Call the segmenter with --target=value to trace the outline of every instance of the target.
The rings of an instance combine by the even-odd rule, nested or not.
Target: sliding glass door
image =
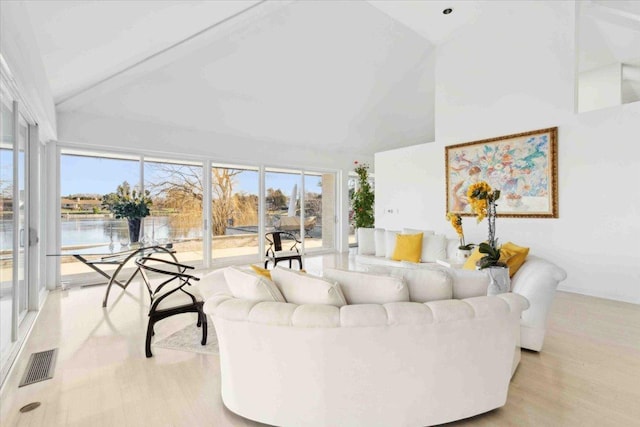
[[[162,243],[172,242],[180,261],[192,264],[203,260],[203,206],[205,191],[203,181],[203,167],[201,163],[150,158],[144,157],[144,188],[150,192],[153,203],[150,216],[144,219],[144,238],[145,242]]]
[[[27,265],[28,257],[28,201],[27,152],[29,137],[29,124],[20,112],[18,103],[11,100],[3,87],[0,99],[0,191],[2,202],[0,210],[0,361],[4,364],[12,350],[14,342],[18,340],[18,328],[29,310],[29,286]]]
[[[27,313],[29,293],[27,265],[28,236],[29,230],[27,222],[27,211],[28,207],[27,196],[27,149],[29,128],[27,123],[23,116],[18,113],[18,123],[17,142],[14,152],[14,159],[16,162],[16,172],[14,184],[16,188],[14,196],[14,213],[17,217],[17,248],[15,260],[16,265],[15,270],[17,280],[18,296],[17,300],[18,306],[18,318],[20,322]]]
[[[212,208],[211,212],[212,236],[212,256],[214,260],[242,256],[252,256],[257,260],[259,248],[258,232],[259,228],[259,171],[245,166],[235,166],[213,165],[211,171],[211,186]]]
[[[1,256],[0,263],[0,353],[3,361],[13,342],[12,324],[13,320],[14,264],[15,259],[14,244],[14,211],[13,207],[14,201],[14,155],[15,139],[13,109],[13,105],[4,93],[0,98],[1,115],[0,120],[0,188],[2,200],[0,224],[0,251]]]

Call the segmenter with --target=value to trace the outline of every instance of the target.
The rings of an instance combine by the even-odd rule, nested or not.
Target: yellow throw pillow
[[[416,234],[396,234],[396,244],[391,259],[398,261],[408,261],[417,263],[420,262],[422,251],[422,245],[423,233]]]
[[[251,268],[258,274],[267,278],[271,280],[271,274],[270,270],[254,265],[250,265]]]
[[[509,268],[511,278],[519,269],[525,262],[529,252],[529,248],[516,245],[511,242],[506,242],[501,247],[501,256],[500,261],[506,262],[506,263]],[[503,261],[503,256],[505,257],[506,261]]]
[[[485,254],[479,252],[479,247],[476,247],[471,254],[466,260],[464,266],[463,264],[463,269],[472,270],[476,270],[476,264],[479,260],[485,256]]]

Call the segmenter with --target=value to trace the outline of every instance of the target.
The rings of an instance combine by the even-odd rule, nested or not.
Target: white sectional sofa
[[[483,271],[477,271],[448,268],[435,263],[436,259],[445,259],[455,257],[459,240],[435,234],[431,231],[410,229],[394,231],[379,229],[370,229],[364,236],[359,233],[359,238],[364,237],[364,242],[360,241],[355,261],[361,271],[402,276],[407,269],[434,269],[447,271],[453,277],[453,297],[458,299],[486,295],[489,282],[488,275]],[[549,261],[530,254],[523,265],[511,279],[511,291],[526,297],[530,304],[530,309],[523,313],[521,324],[521,344],[523,348],[535,351],[542,351],[546,330],[547,318],[558,284],[566,278],[566,271]],[[399,232],[407,233],[424,232],[425,236],[422,253],[421,262],[394,261],[390,258],[395,242],[389,239]]]
[[[272,271],[274,283],[258,278],[242,279],[237,271],[215,271],[199,282],[206,301],[204,309],[212,318],[219,341],[222,397],[226,407],[243,417],[277,426],[422,426],[444,423],[492,410],[505,404],[514,361],[519,359],[518,337],[521,312],[529,307],[525,297],[512,293],[495,296],[483,296],[461,300],[441,299],[452,294],[451,277],[436,271],[421,274],[429,283],[413,280],[411,287],[402,279],[328,270],[326,276],[340,278],[342,285],[285,271],[281,266]],[[422,302],[432,297],[440,300]]]

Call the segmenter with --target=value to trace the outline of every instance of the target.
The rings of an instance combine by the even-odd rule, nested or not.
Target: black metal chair
[[[267,268],[269,261],[273,262],[274,267],[279,263],[277,262],[288,260],[289,262],[289,268],[292,268],[292,260],[297,260],[299,264],[299,268],[302,269],[302,257],[297,246],[301,241],[296,238],[292,233],[281,231],[275,231],[264,234],[269,245],[266,251],[266,259],[264,264],[264,268]],[[283,240],[288,240],[293,241],[293,243],[288,250],[283,250]]]
[[[155,323],[170,316],[183,313],[194,312],[198,314],[197,326],[202,328],[202,337],[201,344],[206,346],[207,336],[207,319],[203,309],[203,301],[198,292],[189,292],[186,288],[191,285],[190,281],[199,281],[199,278],[185,273],[189,269],[193,269],[194,267],[150,256],[137,258],[136,263],[147,288],[151,300],[145,346],[146,357],[152,357],[151,346],[151,339],[154,334],[154,327]],[[170,277],[154,286],[146,273],[150,272],[166,276]]]

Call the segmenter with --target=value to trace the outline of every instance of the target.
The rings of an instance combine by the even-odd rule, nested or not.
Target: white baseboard
[[[635,300],[632,298],[627,296],[623,296],[616,294],[610,294],[606,292],[594,292],[580,288],[568,286],[559,285],[558,290],[589,296],[612,300],[630,303],[635,304],[640,304],[640,299]]]

